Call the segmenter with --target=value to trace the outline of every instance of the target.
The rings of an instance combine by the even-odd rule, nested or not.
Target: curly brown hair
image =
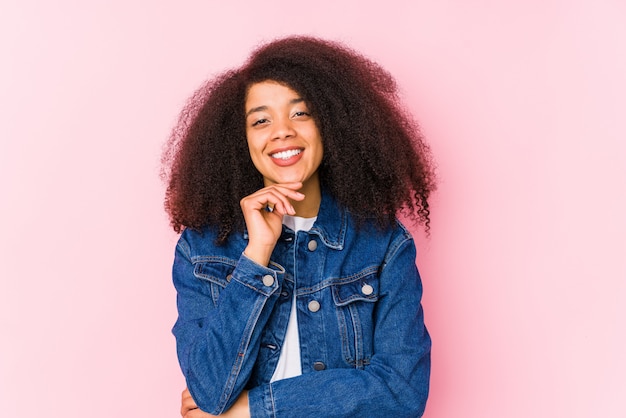
[[[168,142],[163,157],[163,173],[167,185],[165,207],[175,231],[179,233],[185,228],[200,229],[207,227],[217,228],[218,243],[224,243],[231,233],[245,227],[239,200],[263,187],[263,178],[253,165],[247,147],[244,106],[248,88],[254,83],[271,80],[290,87],[304,98],[317,124],[323,141],[324,155],[319,171],[322,188],[329,193],[360,222],[367,218],[375,218],[379,226],[389,225],[400,210],[429,230],[430,216],[428,197],[435,187],[435,179],[431,155],[415,121],[400,102],[395,81],[382,67],[342,44],[312,37],[294,36],[271,42],[255,50],[241,68],[226,72],[207,82],[191,97],[183,110]]]

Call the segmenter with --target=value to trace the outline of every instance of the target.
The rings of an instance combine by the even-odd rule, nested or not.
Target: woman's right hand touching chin
[[[266,267],[269,263],[270,257],[282,230],[283,215],[295,215],[296,212],[291,201],[302,201],[305,196],[297,191],[303,186],[301,182],[269,185],[244,198],[239,202],[244,216],[249,238],[248,245],[244,251],[245,255],[254,261]]]

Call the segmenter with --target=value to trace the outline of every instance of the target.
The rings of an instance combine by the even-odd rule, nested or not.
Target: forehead
[[[266,105],[272,102],[278,103],[282,101],[286,102],[301,98],[300,94],[287,85],[271,80],[251,84],[247,89],[245,103],[246,109],[260,105]]]

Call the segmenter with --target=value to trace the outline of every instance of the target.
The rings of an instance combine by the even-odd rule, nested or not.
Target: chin
[[[294,175],[295,176],[290,176],[278,177],[272,180],[270,180],[274,183],[288,183],[299,182],[303,182],[305,181],[302,176],[298,176]]]

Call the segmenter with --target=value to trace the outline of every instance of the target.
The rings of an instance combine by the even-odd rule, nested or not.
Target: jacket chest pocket
[[[342,352],[344,359],[350,366],[361,369],[368,365],[373,354],[374,312],[379,293],[379,283],[377,274],[378,268],[369,268],[359,273],[345,278],[336,279],[331,288],[333,300],[335,305],[342,345]]]
[[[221,291],[228,285],[232,277],[232,273],[236,265],[236,261],[220,257],[207,257],[201,259],[195,263],[194,272],[194,276],[205,282],[214,305],[217,304]]]

